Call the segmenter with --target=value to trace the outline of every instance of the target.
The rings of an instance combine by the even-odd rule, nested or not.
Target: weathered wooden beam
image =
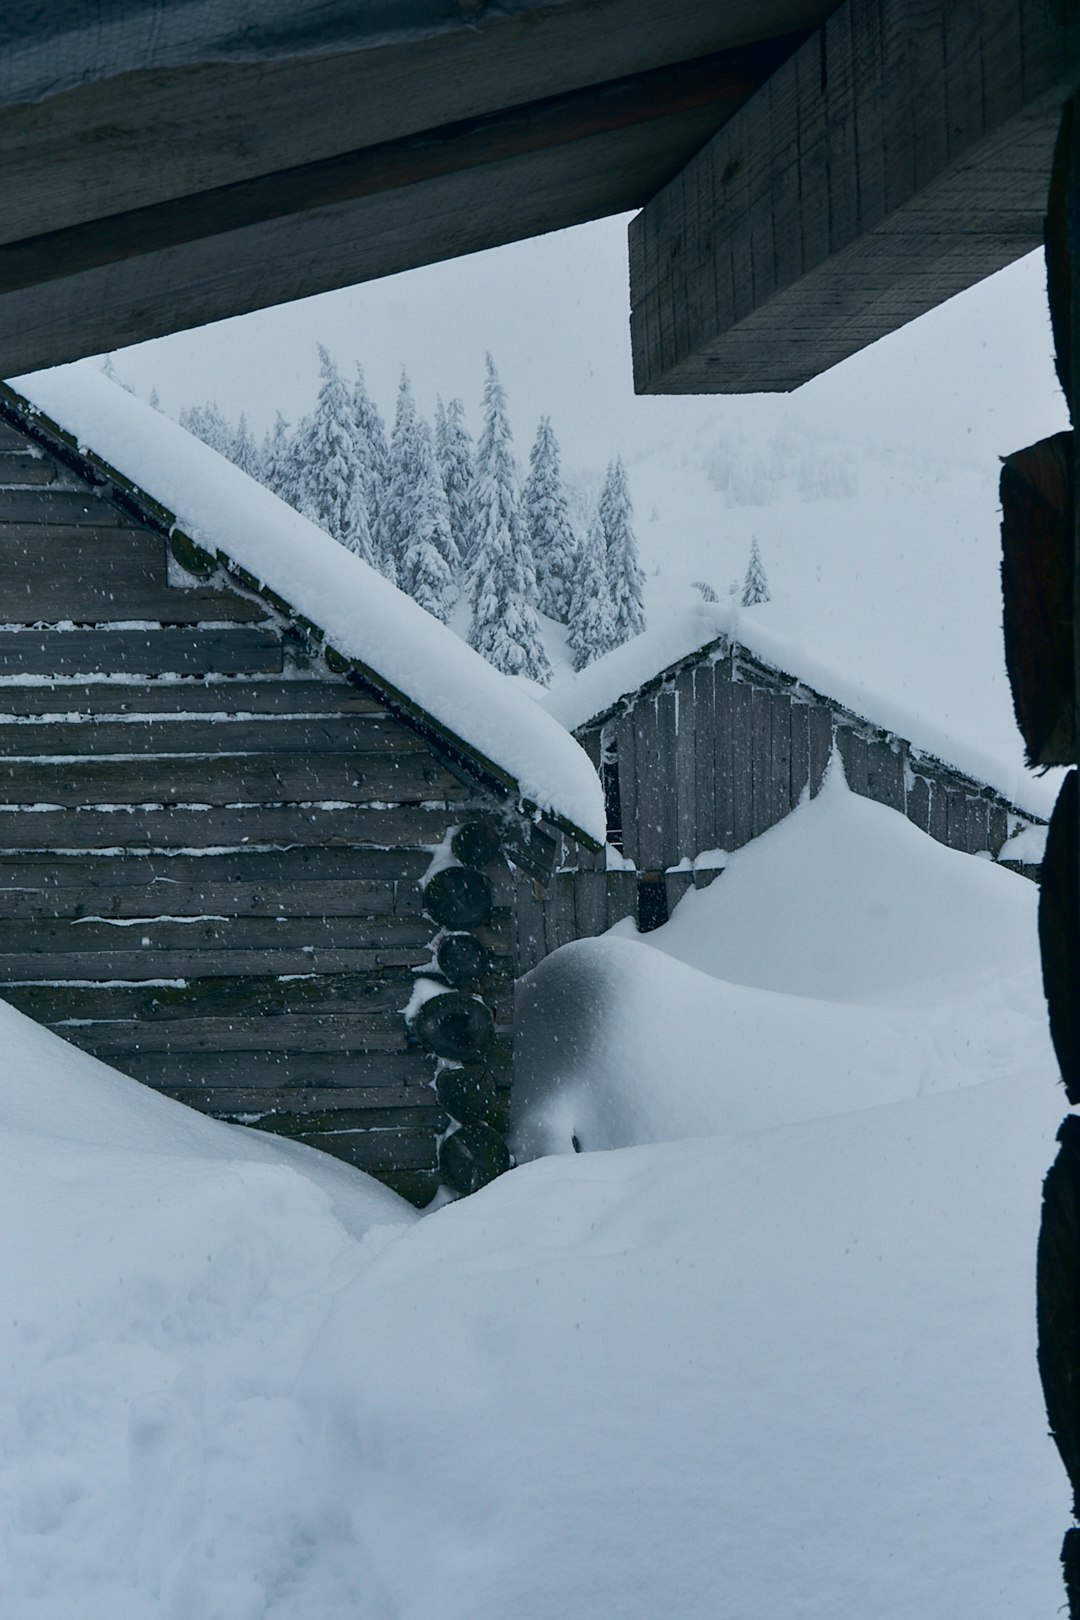
[[[1039,245],[1059,113],[1080,72],[1080,11],[1052,0],[847,0],[633,222],[630,230],[632,329],[636,389],[644,394],[790,390]]]

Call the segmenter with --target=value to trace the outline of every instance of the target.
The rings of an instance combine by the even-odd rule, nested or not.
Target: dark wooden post
[[[1080,992],[1080,824],[1077,813],[1077,715],[1080,710],[1080,516],[1075,498],[1080,414],[1080,94],[1066,104],[1058,137],[1046,224],[1047,277],[1058,374],[1068,403],[1073,430],[1008,459],[1003,476],[1003,579],[1007,658],[1018,718],[1031,765],[1072,765],[1052,817],[1041,877],[1039,932],[1044,986],[1054,1047],[1069,1103],[1080,1103],[1080,1057],[1076,1035]],[[1059,1131],[1059,1153],[1045,1181],[1037,1266],[1038,1359],[1050,1426],[1072,1486],[1074,1518],[1080,1518],[1080,1121],[1070,1116]],[[1080,1620],[1080,1526],[1067,1530],[1061,1553],[1069,1617]]]

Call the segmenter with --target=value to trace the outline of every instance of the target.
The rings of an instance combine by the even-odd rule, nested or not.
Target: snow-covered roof
[[[761,622],[753,609],[702,601],[666,619],[577,672],[560,673],[542,700],[549,712],[572,732],[598,720],[650,682],[722,641],[736,644],[767,665],[790,676],[870,722],[997,791],[1018,808],[1042,819],[1047,813],[1045,783],[1004,770],[1000,759],[941,729],[853,678],[841,675]]]
[[[73,440],[78,450],[120,476],[164,509],[175,530],[241,568],[323,631],[327,643],[345,658],[358,661],[375,681],[431,721],[480,765],[513,785],[522,800],[591,841],[605,841],[603,791],[588,756],[555,718],[375,570],[226,459],[153,408],[135,398],[86,361],[73,365],[11,379],[8,399],[25,410],[27,404]]]

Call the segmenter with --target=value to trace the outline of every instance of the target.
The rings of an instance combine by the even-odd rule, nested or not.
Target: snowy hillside
[[[422,1217],[363,1177],[304,1149],[201,1119],[122,1078],[0,1005],[7,1080],[0,1103],[0,1193],[6,1224],[0,1477],[4,1612],[28,1620],[602,1620],[982,1620],[1051,1614],[1060,1606],[1056,1554],[1068,1507],[1067,1485],[1046,1432],[1034,1361],[1033,1258],[1040,1186],[1062,1105],[1039,1012],[1031,885],[988,863],[946,850],[834,780],[825,794],[736,856],[711,889],[690,894],[665,928],[641,940],[623,926],[593,947],[641,964],[602,980],[591,1017],[605,1030],[634,1012],[633,1041],[592,1049],[587,1071],[561,1075],[580,1127],[590,1090],[616,1104],[612,1129],[670,1138],[691,1121],[696,1139],[604,1152],[565,1153],[522,1166],[474,1197]],[[533,1091],[549,1124],[559,1114],[558,1069]],[[698,1041],[672,1045],[674,1008]]]

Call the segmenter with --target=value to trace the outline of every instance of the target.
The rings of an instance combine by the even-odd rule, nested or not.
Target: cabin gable
[[[510,1082],[515,888],[550,867],[555,840],[512,807],[505,788],[321,645],[318,632],[246,586],[147,512],[127,510],[92,474],[0,423],[0,995],[62,1036],[170,1096],[219,1117],[278,1131],[334,1153],[423,1202],[443,1179],[465,1191],[508,1162],[501,1137]]]

